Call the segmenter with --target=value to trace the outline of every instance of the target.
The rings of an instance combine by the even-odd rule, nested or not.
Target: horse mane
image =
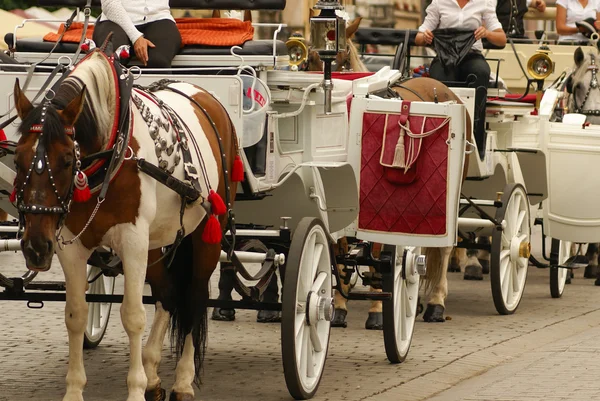
[[[355,72],[367,72],[369,71],[361,59],[358,50],[352,40],[348,39],[347,41],[348,53],[351,69]]]
[[[75,136],[82,149],[95,149],[99,144],[102,148],[107,144],[110,134],[116,109],[116,82],[109,61],[97,50],[81,62],[61,84],[55,95],[50,102],[51,107],[47,107],[43,131],[43,140],[48,144],[56,140],[61,141],[67,140],[63,123],[58,112],[66,107],[81,91],[85,83],[86,93],[83,109],[75,125]],[[41,121],[42,103],[33,109],[23,121],[18,131],[21,135],[29,133],[31,127]]]

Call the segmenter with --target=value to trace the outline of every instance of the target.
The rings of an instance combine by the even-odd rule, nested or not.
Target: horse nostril
[[[48,252],[52,250],[53,248],[53,241],[51,240],[47,240],[47,247],[46,251]]]

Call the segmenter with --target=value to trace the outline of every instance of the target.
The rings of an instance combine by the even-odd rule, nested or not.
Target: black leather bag
[[[474,30],[469,30],[454,28],[446,28],[444,29],[437,29],[432,32],[434,36],[433,46],[437,54],[437,57],[445,69],[449,69],[454,68],[459,65],[466,55],[470,52],[473,45],[476,42],[474,34]]]

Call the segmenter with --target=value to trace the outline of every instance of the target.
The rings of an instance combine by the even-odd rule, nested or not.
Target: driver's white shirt
[[[588,18],[596,19],[599,6],[599,0],[588,0],[588,5],[584,8],[578,0],[557,0],[555,5],[559,5],[565,8],[567,13],[566,20],[566,26],[576,28],[576,22],[582,21]],[[587,41],[588,39],[581,33],[575,33],[577,34],[559,35],[559,40],[572,40]]]
[[[461,9],[456,0],[433,0],[426,10],[427,14],[422,25],[418,28],[422,33],[426,30],[434,31],[436,29],[452,28],[471,29],[474,31],[481,26],[485,26],[490,31],[503,28],[497,17],[496,12],[496,0],[471,0]],[[477,40],[471,48],[483,51],[483,46],[481,40]]]
[[[164,19],[174,20],[170,12],[169,0],[101,0],[102,13],[97,22],[105,20],[109,20],[119,25],[125,32],[133,44],[142,34],[135,26],[140,25]]]

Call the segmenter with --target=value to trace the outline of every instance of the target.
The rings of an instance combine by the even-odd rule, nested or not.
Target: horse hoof
[[[597,277],[598,271],[598,265],[587,265],[584,272],[584,278],[592,279]]]
[[[600,286],[600,278],[597,278],[595,281],[594,285],[596,286]]]
[[[422,303],[421,302],[421,298],[422,297],[418,296],[417,305],[417,315],[421,315],[419,314],[423,313],[424,308]]]
[[[347,326],[346,318],[347,314],[347,311],[342,309],[335,309],[334,313],[334,317],[332,321],[331,322],[331,327],[339,327],[346,328]]]
[[[459,264],[455,263],[451,263],[448,267],[448,272],[461,272],[461,269]]]
[[[423,319],[426,322],[445,322],[444,313],[445,308],[441,305],[437,305],[428,304]]]
[[[234,321],[235,319],[235,309],[225,309],[215,307],[212,314],[211,318],[212,320],[221,321]]]
[[[265,310],[259,310],[258,314],[257,315],[257,322],[260,323],[274,323],[281,322],[281,312],[279,311]]]
[[[567,277],[566,282],[565,280],[565,284],[571,284],[571,277]]]
[[[177,393],[173,390],[170,395],[169,401],[194,401],[194,394],[189,394]]]
[[[369,312],[368,317],[365,324],[365,328],[368,330],[383,330],[383,316],[382,312]]]
[[[483,280],[483,278],[482,267],[473,265],[469,265],[465,267],[464,280]]]
[[[490,273],[490,267],[489,260],[485,259],[478,259],[479,262],[482,267],[482,273],[487,275],[488,274]]]
[[[154,389],[150,390],[146,390],[144,397],[145,397],[145,401],[165,401],[166,399],[166,391],[162,388],[159,386]]]

